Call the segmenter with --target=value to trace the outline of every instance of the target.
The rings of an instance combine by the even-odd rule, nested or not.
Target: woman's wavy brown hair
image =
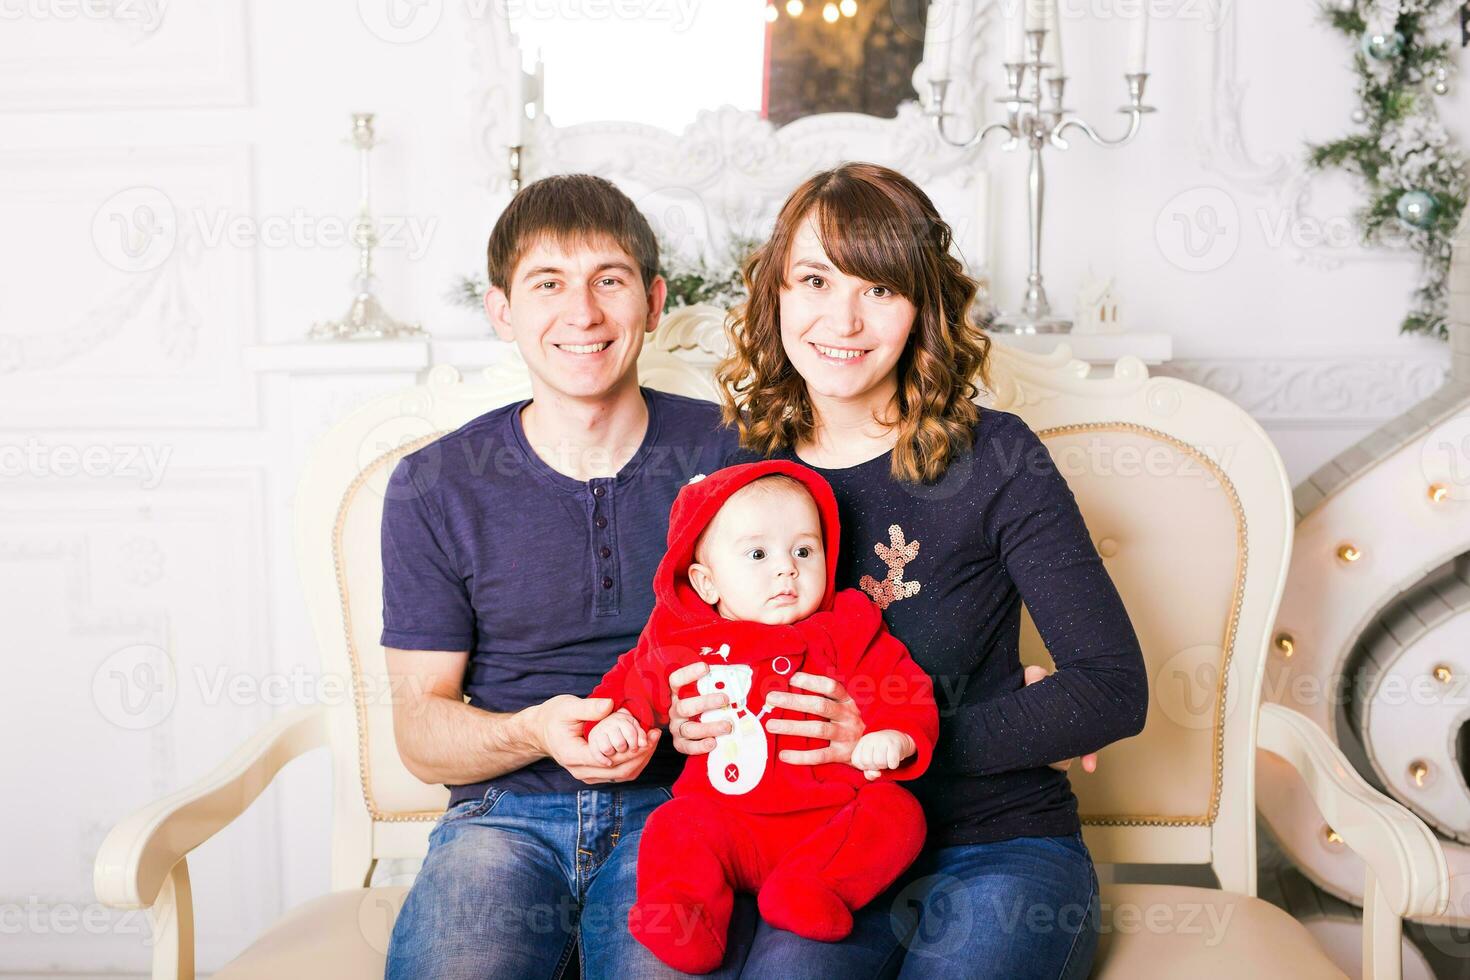
[[[868,163],[848,163],[813,176],[795,190],[782,207],[769,240],[752,254],[742,270],[749,301],[732,311],[726,327],[731,352],[716,368],[726,424],[738,424],[742,446],[765,455],[810,441],[815,429],[814,411],[804,381],[788,360],[780,337],[779,302],[792,242],[807,216],[812,214],[826,256],[844,273],[894,290],[916,306],[916,320],[897,366],[898,439],[892,454],[891,471],[895,479],[928,483],[941,477],[956,454],[973,444],[974,426],[979,417],[976,380],[988,387],[990,339],[969,321],[968,311],[979,286],[951,253],[952,233],[926,194],[912,181],[892,169]]]

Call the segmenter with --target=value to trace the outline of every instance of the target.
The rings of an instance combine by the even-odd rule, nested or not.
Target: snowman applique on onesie
[[[761,721],[771,708],[764,706],[752,713],[749,700],[754,671],[746,664],[728,664],[729,646],[723,643],[715,655],[723,657],[726,662],[711,665],[709,673],[698,679],[697,688],[700,695],[722,693],[730,699],[730,706],[702,712],[699,719],[702,723],[729,722],[731,732],[717,736],[715,749],[707,756],[707,777],[715,790],[728,795],[743,795],[759,783],[765,771],[769,749],[767,734]],[[712,652],[706,647],[700,651],[703,656]]]
[[[654,811],[643,827],[638,854],[637,901],[628,914],[629,931],[664,962],[687,973],[709,973],[722,962],[735,890],[755,892],[765,921],[813,940],[838,941],[852,930],[852,914],[893,882],[916,858],[926,835],[923,814],[915,798],[898,784],[927,770],[939,730],[931,680],[887,630],[878,607],[859,589],[834,590],[839,533],[836,500],[822,476],[797,463],[774,460],[729,467],[682,487],[671,512],[668,548],[654,578],[655,607],[636,647],[623,655],[588,697],[608,697],[646,730],[668,725],[672,697],[668,677],[682,666],[707,663],[710,671],[678,692],[680,699],[722,693],[730,705],[701,713],[698,721],[731,723],[708,754],[688,756],[670,801]],[[798,481],[816,505],[825,555],[825,590],[814,613],[783,625],[726,618],[703,600],[688,576],[697,540],[730,496],[757,479],[778,474]],[[789,684],[797,672],[836,679],[856,702],[866,732],[900,732],[912,738],[914,753],[873,780],[849,763],[795,764],[780,760],[782,751],[820,749],[827,741],[767,731],[772,719],[810,720],[812,716],[769,704],[770,693],[809,693]]]

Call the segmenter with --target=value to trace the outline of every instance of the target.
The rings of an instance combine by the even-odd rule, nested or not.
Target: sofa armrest
[[[1400,980],[1402,973],[1402,916],[1435,916],[1443,914],[1449,902],[1449,877],[1445,856],[1433,832],[1401,805],[1372,788],[1312,720],[1281,705],[1262,704],[1256,745],[1284,759],[1299,772],[1327,823],[1366,864],[1361,975],[1367,980]]]
[[[99,901],[111,907],[130,909],[152,908],[174,868],[190,851],[213,836],[246,810],[287,762],[329,743],[327,708],[306,706],[278,716],[251,737],[210,774],[193,785],[138,810],[113,827],[100,848],[94,864],[94,888]]]
[[[1359,775],[1340,751],[1310,719],[1279,704],[1263,703],[1258,731],[1258,746],[1288,761],[1302,776],[1325,819],[1353,852],[1363,859],[1378,882],[1391,909],[1401,916],[1432,916],[1444,913],[1449,897],[1448,871],[1444,854],[1434,833],[1400,804],[1375,790]]]

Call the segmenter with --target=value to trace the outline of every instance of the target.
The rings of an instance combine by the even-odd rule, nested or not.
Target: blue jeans
[[[579,947],[583,977],[636,979],[679,977],[627,933],[627,912],[635,898],[637,844],[645,819],[671,795],[664,789],[591,789],[569,794],[515,794],[491,788],[483,798],[451,807],[431,832],[428,855],[394,925],[387,960],[387,978],[548,978],[560,976]],[[921,974],[928,980],[954,976],[1085,977],[1096,941],[1097,880],[1079,835],[946,848],[926,853],[897,884],[855,916],[854,933],[840,944],[810,941],[760,922],[753,896],[739,895],[733,914],[725,963],[712,977],[846,978]],[[1085,929],[1068,909],[1079,903],[1087,908]]]
[[[894,977],[945,980],[952,978],[989,978],[1063,980],[1088,977],[1096,948],[1100,917],[1097,876],[1080,834],[1052,837],[1026,837],[985,844],[951,846],[926,851],[896,884],[854,916],[854,932],[843,942],[824,945],[758,922],[745,962],[746,977]]]
[[[385,970],[389,980],[479,980],[483,978],[551,978],[561,976],[578,947],[584,977],[662,978],[683,976],[660,962],[627,932],[627,913],[635,898],[637,842],[644,822],[655,807],[671,798],[665,788],[594,789],[562,794],[522,794],[490,788],[482,800],[462,802],[445,813],[431,833],[427,856],[394,925]],[[739,976],[738,962],[715,977]],[[749,919],[731,925],[749,934],[753,925]]]

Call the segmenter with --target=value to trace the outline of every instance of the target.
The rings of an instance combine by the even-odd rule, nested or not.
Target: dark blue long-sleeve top
[[[839,505],[842,539],[836,585],[864,589],[882,608],[889,628],[933,679],[941,717],[941,738],[929,773],[909,785],[926,807],[931,846],[987,842],[1021,836],[1054,836],[1078,831],[1077,802],[1065,775],[1047,764],[1090,752],[1141,731],[1149,701],[1145,663],[1128,613],[1092,541],[1073,494],[1040,439],[1016,414],[983,408],[971,448],[955,456],[943,478],[925,485],[896,480],[890,473],[890,453],[841,470],[813,467],[831,483]],[[1026,688],[1019,656],[1019,627],[1023,601],[1058,669],[1045,680]],[[758,458],[741,449],[727,458],[727,464]],[[774,455],[801,461],[789,450]]]

